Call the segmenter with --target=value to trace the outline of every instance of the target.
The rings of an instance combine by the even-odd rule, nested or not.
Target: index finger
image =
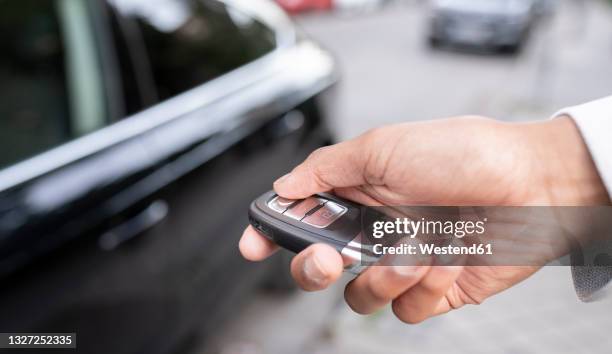
[[[291,199],[302,199],[317,193],[329,191],[336,188],[354,187],[366,183],[366,167],[368,159],[368,145],[363,142],[362,137],[317,149],[303,162],[297,166],[288,174],[275,181],[274,190],[281,196]]]

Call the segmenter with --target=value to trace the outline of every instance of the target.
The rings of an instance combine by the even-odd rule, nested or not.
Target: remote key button
[[[286,211],[284,214],[296,220],[301,220],[309,212],[320,205],[325,203],[326,201],[319,198],[310,197],[301,201]]]
[[[305,223],[318,228],[324,228],[328,226],[335,221],[344,214],[348,210],[345,207],[331,201],[328,201],[325,205],[310,215],[309,215],[302,220]]]
[[[279,196],[275,196],[269,203],[268,201],[268,206],[275,211],[279,213],[282,213],[286,211],[290,206],[296,202],[298,201],[281,197]]]

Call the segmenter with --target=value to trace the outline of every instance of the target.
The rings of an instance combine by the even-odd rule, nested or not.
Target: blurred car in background
[[[263,283],[286,286],[288,267],[277,267],[286,257],[259,265],[245,262],[238,253],[237,242],[246,224],[249,203],[314,149],[331,142],[324,120],[326,92],[336,79],[335,64],[328,53],[298,34],[282,10],[269,1],[192,0],[166,1],[114,0],[14,0],[0,3],[0,34],[3,46],[0,62],[0,201],[0,332],[77,332],[79,353],[186,353],[208,335]]]
[[[380,7],[389,2],[389,0],[334,0],[334,9],[341,11],[352,13],[362,13],[374,10]]]
[[[276,0],[277,3],[286,11],[290,14],[296,14],[301,12],[312,11],[324,11],[332,9],[333,5],[333,0]]]
[[[433,48],[443,44],[454,44],[475,46],[492,49],[498,49],[513,53],[518,51],[526,40],[530,31],[545,8],[540,2],[542,0],[432,0],[430,6],[429,43]]]
[[[370,11],[379,7],[390,1],[388,0],[276,0],[277,3],[290,14],[294,15],[299,13],[311,11],[323,11],[336,10],[353,13]]]

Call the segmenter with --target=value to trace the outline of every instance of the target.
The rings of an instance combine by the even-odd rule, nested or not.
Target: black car
[[[204,338],[263,282],[288,276],[273,261],[258,266],[241,259],[236,245],[246,223],[249,203],[313,150],[331,141],[324,119],[326,95],[336,78],[334,62],[329,54],[297,32],[283,12],[268,1],[12,0],[0,2],[1,53],[0,58],[0,268],[0,332],[76,332],[78,353],[184,353]]]

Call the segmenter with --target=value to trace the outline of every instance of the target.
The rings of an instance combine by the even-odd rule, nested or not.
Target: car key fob
[[[276,195],[273,191],[269,191],[253,201],[249,209],[249,220],[251,225],[261,233],[280,246],[293,252],[298,253],[314,243],[325,243],[335,248],[343,257],[345,264],[345,270],[355,274],[359,273],[365,268],[364,261],[371,262],[375,260],[361,243],[361,220],[362,206],[330,194],[315,195],[302,200],[291,200]]]

